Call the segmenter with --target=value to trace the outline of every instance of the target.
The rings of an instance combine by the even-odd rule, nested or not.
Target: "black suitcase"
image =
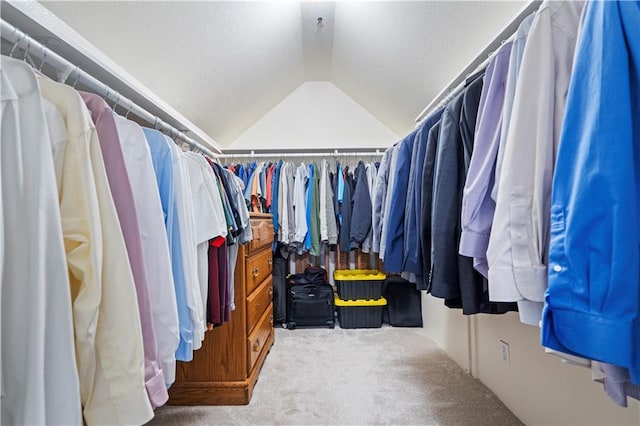
[[[389,276],[383,283],[383,295],[387,301],[388,317],[390,325],[397,327],[423,327],[421,305],[421,292],[417,290],[416,285],[398,276]]]
[[[330,328],[335,328],[334,311],[334,296],[333,287],[326,282],[326,274],[323,278],[321,271],[315,268],[308,268],[304,274],[297,274],[291,275],[287,281],[288,290],[287,293],[287,322],[282,326],[292,330],[299,326],[327,326]]]

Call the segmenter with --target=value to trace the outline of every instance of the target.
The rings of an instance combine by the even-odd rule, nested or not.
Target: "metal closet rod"
[[[542,0],[530,0],[521,10],[509,24],[477,55],[475,59],[464,68],[422,111],[415,119],[416,123],[419,123],[431,113],[446,104],[463,90],[468,77],[487,67],[493,53],[497,51],[503,43],[515,34],[521,22],[527,17],[536,11],[542,2]]]
[[[287,152],[279,152],[257,153],[254,150],[249,153],[241,153],[235,154],[231,153],[218,155],[217,158],[223,159],[230,158],[293,158],[316,157],[333,157],[348,156],[352,157],[363,156],[379,156],[384,153],[379,149],[374,152],[352,151],[349,152],[336,150],[332,152]]]
[[[59,73],[59,80],[65,82],[73,75],[75,84],[80,83],[90,91],[102,96],[105,100],[109,100],[127,109],[127,115],[131,113],[153,125],[155,129],[165,132],[172,138],[181,140],[189,144],[192,149],[196,149],[212,157],[217,157],[218,155],[186,135],[182,132],[160,119],[84,71],[22,31],[0,18],[0,29],[1,37],[14,45],[13,51],[17,46],[25,51],[25,55],[38,59],[42,64],[47,63]]]

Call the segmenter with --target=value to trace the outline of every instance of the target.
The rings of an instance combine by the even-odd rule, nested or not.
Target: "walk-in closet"
[[[610,0],[406,1],[317,0],[211,1],[63,1],[1,0],[0,5],[0,414],[2,425],[640,425],[640,1]]]

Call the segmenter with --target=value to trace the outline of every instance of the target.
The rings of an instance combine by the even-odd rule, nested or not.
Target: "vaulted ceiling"
[[[524,5],[524,1],[406,1],[384,2],[345,1],[331,2],[313,1],[280,1],[86,1],[43,2],[45,6],[150,89],[202,129],[224,147],[230,144],[305,81],[330,81],[397,134],[401,135],[413,128],[415,115],[501,30]]]

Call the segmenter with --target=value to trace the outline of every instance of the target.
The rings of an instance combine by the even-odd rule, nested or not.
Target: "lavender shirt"
[[[165,382],[158,358],[155,334],[148,292],[147,277],[144,262],[140,232],[136,214],[134,199],[112,110],[106,102],[98,96],[90,93],[79,92],[91,113],[97,131],[108,180],[127,250],[136,288],[138,306],[142,331],[145,362],[145,384],[149,400],[154,408],[165,404],[168,398]]]
[[[507,41],[500,49],[490,63],[487,69],[479,106],[474,146],[463,193],[461,220],[462,231],[459,248],[459,254],[474,258],[474,268],[484,276],[488,278],[488,264],[486,255],[495,209],[495,203],[491,196],[491,192],[494,185],[496,161],[501,132],[502,116],[507,76],[512,43]]]

